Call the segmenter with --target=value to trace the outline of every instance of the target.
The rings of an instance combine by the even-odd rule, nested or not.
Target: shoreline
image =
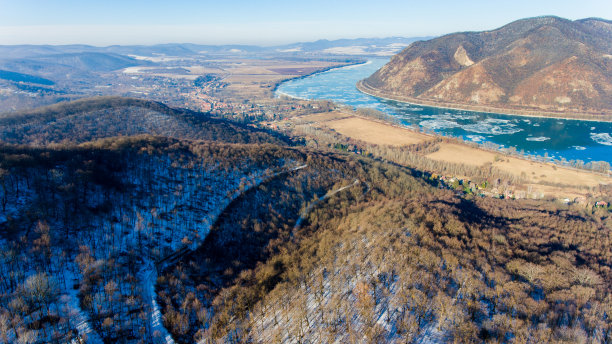
[[[483,146],[483,145],[475,142],[463,140],[457,137],[444,136],[434,132],[425,132],[417,130],[408,126],[393,123],[383,119],[375,118],[366,116],[353,112],[345,112],[342,110],[338,111],[348,116],[347,118],[353,117],[374,123],[380,124],[391,128],[403,130],[411,133],[425,136],[431,139],[435,139],[439,138],[443,140],[448,140],[448,143],[467,147],[473,149],[494,154],[498,154],[507,157],[531,163],[538,163],[555,168],[559,168],[571,171],[595,175],[606,178],[612,178],[612,170],[607,173],[584,168],[579,168],[556,163],[551,161],[538,159],[539,156],[535,156],[531,157],[527,155],[514,154],[504,149],[495,149]]]
[[[271,91],[272,93],[276,93],[280,85],[286,82],[292,81],[293,80],[297,80],[309,77],[318,74],[323,73],[335,69],[361,65],[366,64],[370,62],[370,60],[362,61],[356,62],[348,62],[340,65],[327,67],[310,73],[281,80],[275,83]],[[291,98],[305,100],[309,99],[304,99],[287,95]]]
[[[462,111],[466,111],[514,116],[523,117],[542,118],[591,122],[606,123],[611,123],[612,119],[610,120],[585,119],[550,116],[509,113],[502,113],[485,111],[473,110],[463,108],[447,107],[439,106],[403,101],[373,94],[363,89],[365,87],[362,83],[363,79],[357,83],[356,88],[363,93],[377,98],[415,105],[435,108],[440,109],[446,109]],[[326,70],[312,73],[311,74],[289,79],[278,83],[275,88],[274,94],[277,99],[281,96],[302,101],[311,101],[314,99],[306,99],[278,91],[278,86],[284,82],[291,80],[304,78],[338,68],[346,68],[344,67],[366,64],[369,60],[363,63],[354,63],[341,66],[326,68]],[[485,148],[482,144],[476,143],[478,149],[485,151],[500,153],[504,155],[511,156],[527,161],[537,162],[537,159],[530,158],[526,156],[517,157],[507,152],[500,150]],[[542,161],[540,162],[572,170],[581,171],[609,177],[610,174],[558,164],[550,161]],[[389,121],[360,116],[355,114],[351,115],[370,120],[406,130],[413,131],[415,130],[405,126],[397,125]],[[419,133],[435,137],[448,137],[437,133],[420,132]],[[461,142],[461,144],[471,146],[469,142]]]
[[[419,106],[423,106],[440,109],[445,109],[461,111],[466,111],[504,115],[526,117],[556,119],[595,122],[608,123],[612,123],[612,115],[602,115],[605,116],[609,116],[611,119],[597,119],[587,118],[565,117],[557,113],[551,112],[532,110],[507,110],[499,108],[493,108],[493,111],[487,110],[487,107],[456,104],[452,104],[448,106],[438,105],[434,105],[435,102],[421,100],[405,97],[395,97],[381,93],[364,84],[364,80],[360,80],[356,85],[356,88],[361,92],[370,96],[382,99]],[[539,115],[531,112],[539,112]]]

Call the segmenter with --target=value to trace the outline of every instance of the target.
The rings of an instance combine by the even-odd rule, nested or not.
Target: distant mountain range
[[[38,58],[51,55],[85,53],[100,53],[150,57],[155,56],[179,56],[233,54],[274,54],[297,55],[312,54],[335,55],[393,55],[413,42],[431,37],[391,37],[387,38],[367,38],[328,40],[320,40],[313,42],[303,42],[291,44],[265,47],[252,45],[204,45],[185,43],[178,43],[151,45],[135,45],[98,47],[87,45],[8,45],[0,46],[0,59]]]
[[[498,112],[560,114],[579,118],[582,114],[612,116],[612,21],[594,18],[573,21],[549,16],[519,20],[492,31],[454,33],[430,40],[416,42],[392,58],[390,62],[360,84],[360,89],[368,93],[388,98],[423,104]]]
[[[18,85],[23,88],[23,83],[42,85],[51,85],[55,82],[65,79],[90,79],[93,73],[104,73],[135,66],[150,66],[167,60],[182,59],[232,58],[286,58],[293,59],[330,58],[334,59],[351,58],[358,56],[391,56],[420,38],[390,37],[392,38],[366,38],[333,40],[335,41],[323,40],[268,47],[245,45],[202,45],[186,43],[180,44],[139,45],[98,47],[87,45],[24,45],[0,46],[0,87],[2,81]]]
[[[62,54],[89,53],[100,53],[145,56],[184,56],[195,55],[203,51],[223,52],[238,48],[248,51],[253,51],[264,49],[260,47],[248,46],[210,46],[190,44],[161,44],[148,46],[142,45],[134,45],[126,46],[116,45],[105,47],[99,47],[87,45],[10,45],[0,46],[0,56],[4,59],[37,58],[43,56]]]
[[[390,56],[400,51],[415,41],[426,39],[430,39],[432,37],[413,37],[409,38],[401,37],[391,37],[387,38],[368,38],[329,40],[319,40],[314,42],[298,43],[278,47],[274,47],[276,51],[283,52],[310,53],[315,53],[335,55],[362,55],[385,56]]]

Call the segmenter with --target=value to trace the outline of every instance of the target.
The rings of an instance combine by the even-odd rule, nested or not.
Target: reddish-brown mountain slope
[[[427,41],[414,42],[374,74],[360,83],[359,87],[362,91],[380,96],[424,104],[530,114],[547,114],[612,120],[612,21],[592,18],[572,21],[556,17],[539,17],[516,21],[493,31],[455,33]]]

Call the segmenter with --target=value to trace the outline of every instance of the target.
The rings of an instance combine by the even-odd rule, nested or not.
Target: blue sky
[[[448,32],[493,29],[516,19],[541,15],[555,15],[571,19],[590,17],[612,18],[612,0],[598,0],[566,1],[561,0],[469,1],[447,0],[440,1],[356,0],[313,0],[297,2],[286,0],[214,0],[164,0],[0,0],[0,44],[58,44],[81,43],[97,45],[124,44],[148,44],[178,42],[213,44],[232,43],[268,45],[322,39],[368,37],[440,35]]]

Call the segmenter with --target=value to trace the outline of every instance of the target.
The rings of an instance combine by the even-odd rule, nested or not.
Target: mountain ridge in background
[[[507,110],[581,114],[612,115],[612,22],[605,19],[589,18],[572,21],[558,17],[546,16],[518,20],[495,30],[478,32],[458,32],[426,41],[415,42],[391,59],[389,63],[359,84],[360,88],[367,93],[404,101],[472,109],[476,106]]]
[[[302,53],[332,55],[344,54],[330,49],[336,48],[361,47],[364,54],[378,55],[381,49],[388,53],[392,50],[397,51],[415,41],[432,38],[430,37],[385,37],[383,38],[363,38],[330,40],[324,39],[311,42],[301,42],[269,46],[264,46],[237,44],[218,45],[185,43],[173,43],[149,45],[114,45],[101,47],[83,44],[59,45],[0,45],[0,60],[7,60],[29,58],[42,58],[50,55],[88,53],[99,53],[149,57],[156,56],[176,56],[181,57],[197,55],[237,53],[252,54],[280,54],[292,55],[297,52]]]

